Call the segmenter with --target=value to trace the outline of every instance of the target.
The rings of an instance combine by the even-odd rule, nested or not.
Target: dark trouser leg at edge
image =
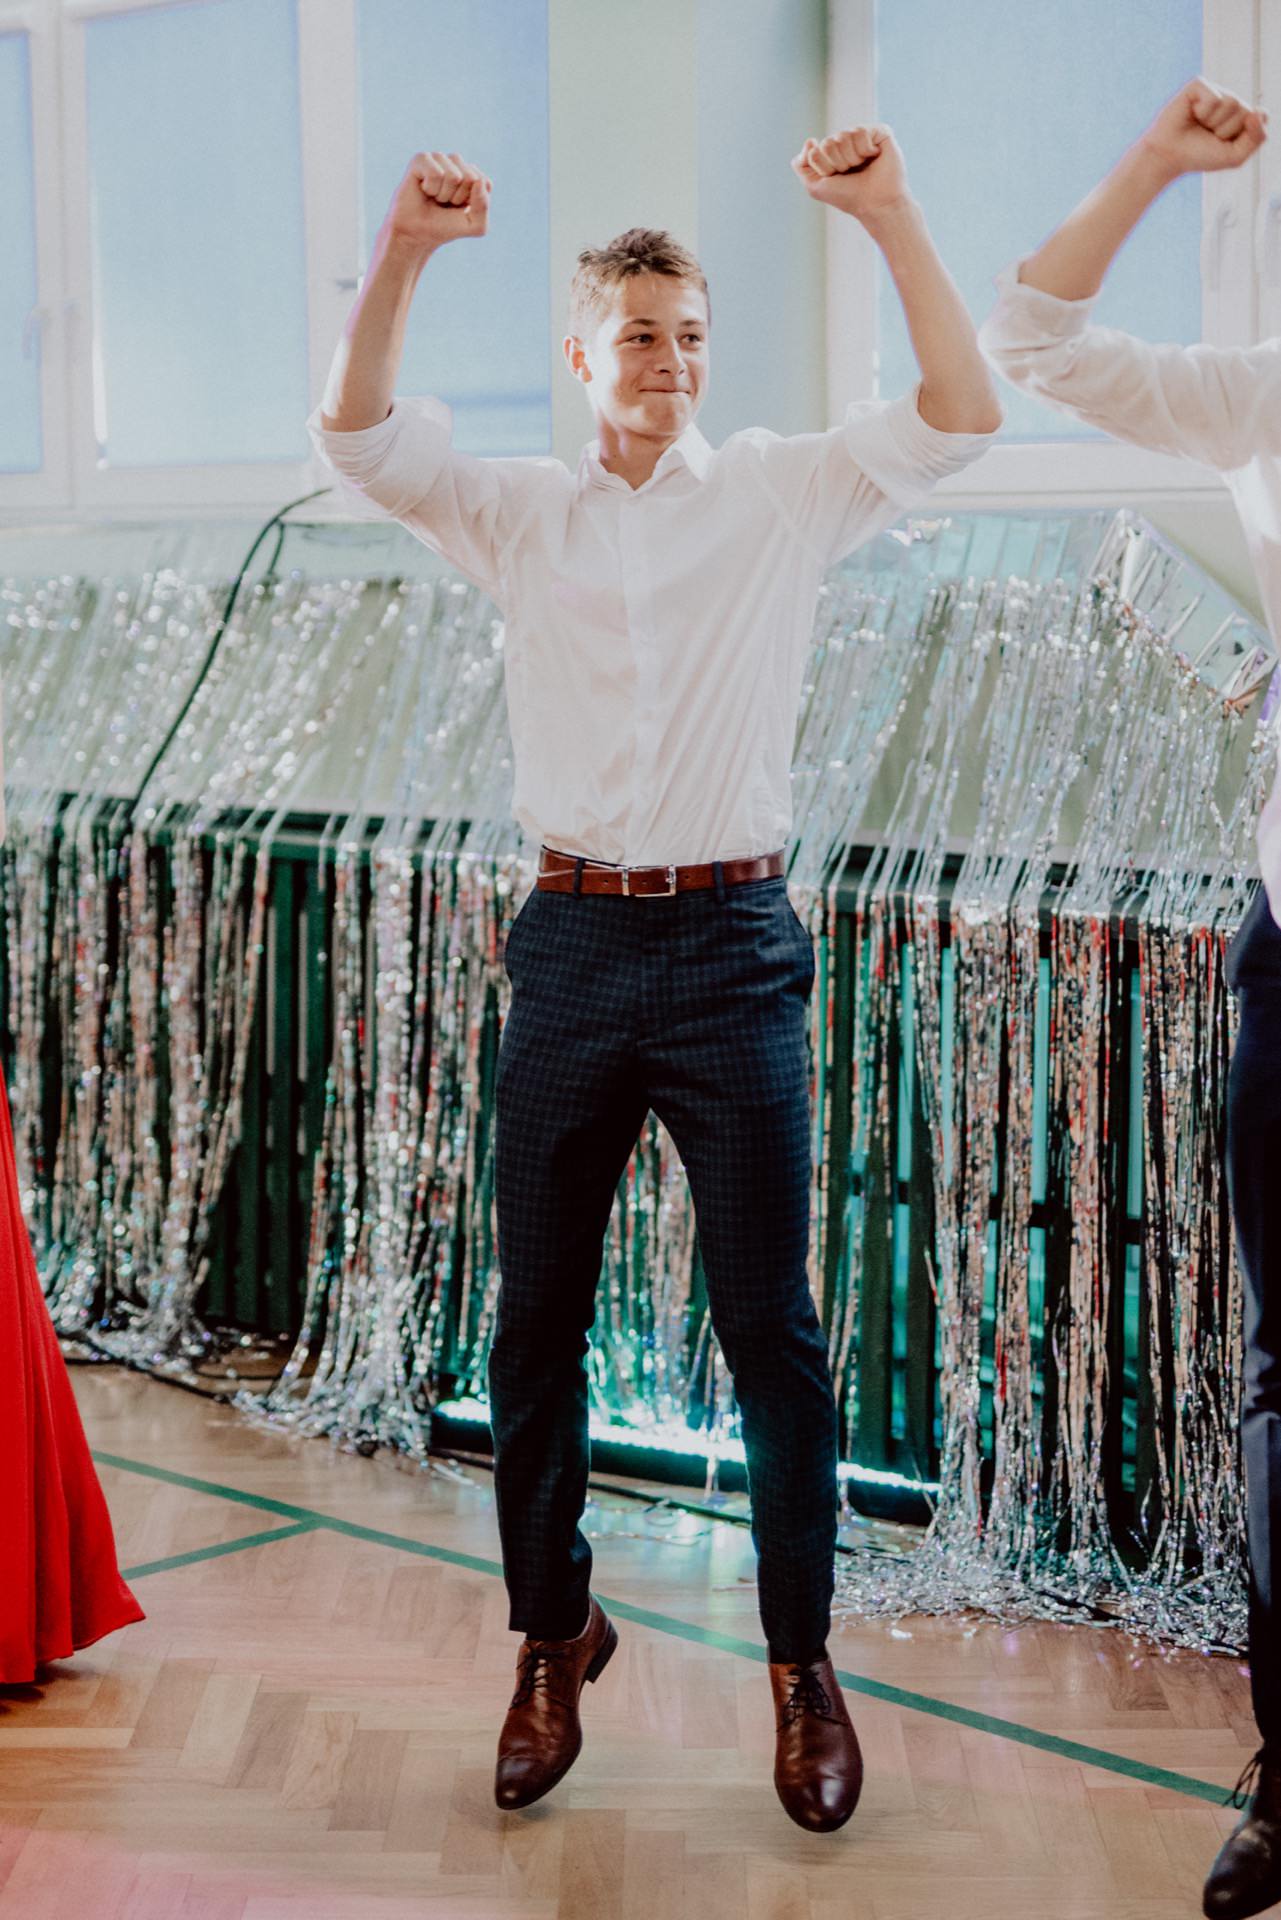
[[[1242,1438],[1250,1562],[1249,1647],[1253,1706],[1262,1742],[1254,1788],[1241,1823],[1220,1851],[1205,1887],[1204,1912],[1221,1920],[1244,1920],[1281,1900],[1281,1583],[1281,933],[1260,894],[1234,946],[1230,971],[1239,994],[1240,1026],[1231,1069],[1228,1102],[1228,1170],[1235,1229],[1244,1285],[1244,1344]]]
[[[1239,1254],[1243,1270],[1245,1321],[1242,1444],[1246,1478],[1248,1533],[1252,1574],[1249,1640],[1253,1707],[1263,1741],[1281,1746],[1281,1487],[1281,986],[1276,990],[1246,987],[1240,994],[1241,1025],[1232,1065],[1229,1098],[1229,1175]]]

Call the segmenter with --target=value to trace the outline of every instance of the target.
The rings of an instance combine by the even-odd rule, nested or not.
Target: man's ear
[[[585,384],[590,383],[592,376],[586,357],[582,341],[575,335],[569,334],[564,337],[562,345],[566,363],[572,375]]]

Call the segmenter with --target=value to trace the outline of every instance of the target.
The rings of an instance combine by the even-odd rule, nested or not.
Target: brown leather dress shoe
[[[1234,1804],[1246,1807],[1243,1819],[1222,1846],[1206,1881],[1203,1894],[1203,1913],[1212,1920],[1247,1920],[1281,1901],[1281,1756],[1264,1746],[1249,1764],[1231,1797]]]
[[[774,1780],[779,1799],[792,1820],[812,1832],[835,1831],[851,1817],[860,1796],[864,1761],[830,1659],[807,1665],[770,1664],[769,1671],[777,1718],[777,1741]]]
[[[617,1632],[593,1596],[586,1625],[579,1637],[566,1640],[525,1639],[518,1655],[517,1684],[499,1739],[495,1784],[496,1803],[503,1809],[520,1809],[540,1799],[564,1777],[578,1756],[582,1743],[578,1701],[584,1683],[597,1680],[617,1646]]]

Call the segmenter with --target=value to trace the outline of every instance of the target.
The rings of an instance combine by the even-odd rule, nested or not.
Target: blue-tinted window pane
[[[86,27],[89,156],[94,260],[96,430],[103,464],[124,467],[301,459],[306,456],[307,344],[296,32],[293,0],[202,0],[202,4],[154,8],[91,20]]]
[[[453,243],[433,256],[419,288],[409,327],[399,391],[438,394],[454,407],[456,444],[476,453],[544,453],[550,445],[550,370],[547,46],[546,0],[495,0],[463,6],[456,0],[360,0],[359,27],[365,256],[406,166],[417,150],[457,151],[494,180],[489,232],[484,240]]]
[[[40,471],[42,459],[38,338],[28,322],[37,299],[32,132],[28,36],[24,33],[0,34],[0,259],[4,264],[0,279],[0,470],[8,472]]]
[[[1202,0],[1074,0],[1072,5],[1010,6],[1010,0],[970,0],[942,7],[934,0],[881,0],[877,12],[877,114],[893,127],[933,234],[977,321],[994,302],[993,275],[1008,262],[1033,250],[1095,183],[1167,99],[1202,66]],[[1150,211],[1109,272],[1096,312],[1098,319],[1152,339],[1186,342],[1200,338],[1200,181],[1191,175],[1176,183]],[[891,397],[918,377],[897,297],[883,268],[880,287],[880,391]],[[1066,416],[1003,385],[1007,439],[1094,437]]]

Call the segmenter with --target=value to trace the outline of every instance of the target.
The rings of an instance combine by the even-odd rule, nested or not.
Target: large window
[[[439,393],[454,405],[459,443],[477,452],[542,453],[550,447],[548,0],[155,0],[21,0],[0,10],[0,511],[12,516],[38,505],[104,515],[276,506],[316,484],[305,424],[350,308],[378,221],[411,154],[428,146],[464,151],[493,175],[497,188],[489,241],[441,254],[414,309],[399,390]]]
[[[91,224],[94,440],[100,466],[134,468],[302,460],[307,452],[306,278],[300,156],[296,24],[293,0],[208,0],[202,5],[161,6],[91,19],[86,26],[85,65]]]
[[[1077,0],[1071,6],[1036,0],[1012,8],[1000,0],[947,5],[940,0],[829,0],[828,121],[885,120],[904,149],[914,190],[973,315],[980,320],[995,300],[994,274],[1033,249],[1091,187],[1181,84],[1199,71],[1265,106],[1274,103],[1281,76],[1281,10],[1266,0]],[[1266,288],[1281,278],[1281,158],[1270,147],[1245,169],[1179,181],[1155,205],[1119,254],[1096,306],[1097,319],[1154,340],[1246,345],[1268,327]],[[943,496],[1011,506],[1051,499],[1113,500],[1219,489],[1217,478],[1189,464],[1121,445],[1004,386],[1006,425],[1000,443],[977,467],[941,489]],[[897,296],[871,244],[847,221],[828,229],[828,414],[850,396],[902,392],[917,376]]]
[[[1029,252],[1087,192],[1151,116],[1202,64],[1203,0],[1071,0],[1071,5],[1010,5],[1008,0],[967,0],[964,6],[940,6],[937,0],[880,0],[876,15],[877,116],[891,123],[908,159],[910,177],[970,310],[980,316],[993,302],[993,275],[1016,256]],[[1095,317],[1155,340],[1190,342],[1201,339],[1201,179],[1189,175],[1165,193],[1123,249],[1105,283]],[[890,395],[915,380],[915,362],[894,287],[883,269],[878,276],[879,384]],[[1007,439],[1046,441],[1090,435],[1090,429],[1010,389],[1004,393]]]
[[[459,6],[456,0],[359,0],[363,259],[409,156],[422,148],[459,152],[495,179],[488,242],[450,246],[431,262],[428,295],[411,312],[401,384],[407,392],[438,393],[454,407],[457,444],[477,453],[545,453],[550,443],[547,15],[544,6],[525,0],[492,0],[484,6]]]
[[[575,456],[593,428],[585,396],[559,363],[566,294],[578,251],[638,222],[667,227],[704,257],[715,292],[716,352],[705,427],[713,441],[754,422],[792,433],[837,421],[848,400],[903,390],[915,372],[897,301],[858,225],[805,202],[787,164],[804,133],[883,116],[896,128],[933,229],[976,318],[989,307],[995,270],[1039,241],[1180,81],[1198,68],[1281,114],[1281,0],[859,0],[648,0],[644,10],[593,0],[0,0],[0,516],[25,522],[35,509],[83,517],[272,509],[318,484],[302,425],[322,386],[390,194],[416,149],[458,149],[495,178],[490,238],[449,248],[433,260],[412,310],[399,390],[439,394],[453,406],[458,444],[474,452]],[[1109,277],[1099,314],[1147,336],[1240,345],[1281,329],[1281,131],[1249,168],[1179,184],[1142,224]],[[1063,418],[1009,392],[1005,440],[943,495],[1007,505],[1051,499],[1112,500],[1210,488],[1211,475],[1077,431]]]

